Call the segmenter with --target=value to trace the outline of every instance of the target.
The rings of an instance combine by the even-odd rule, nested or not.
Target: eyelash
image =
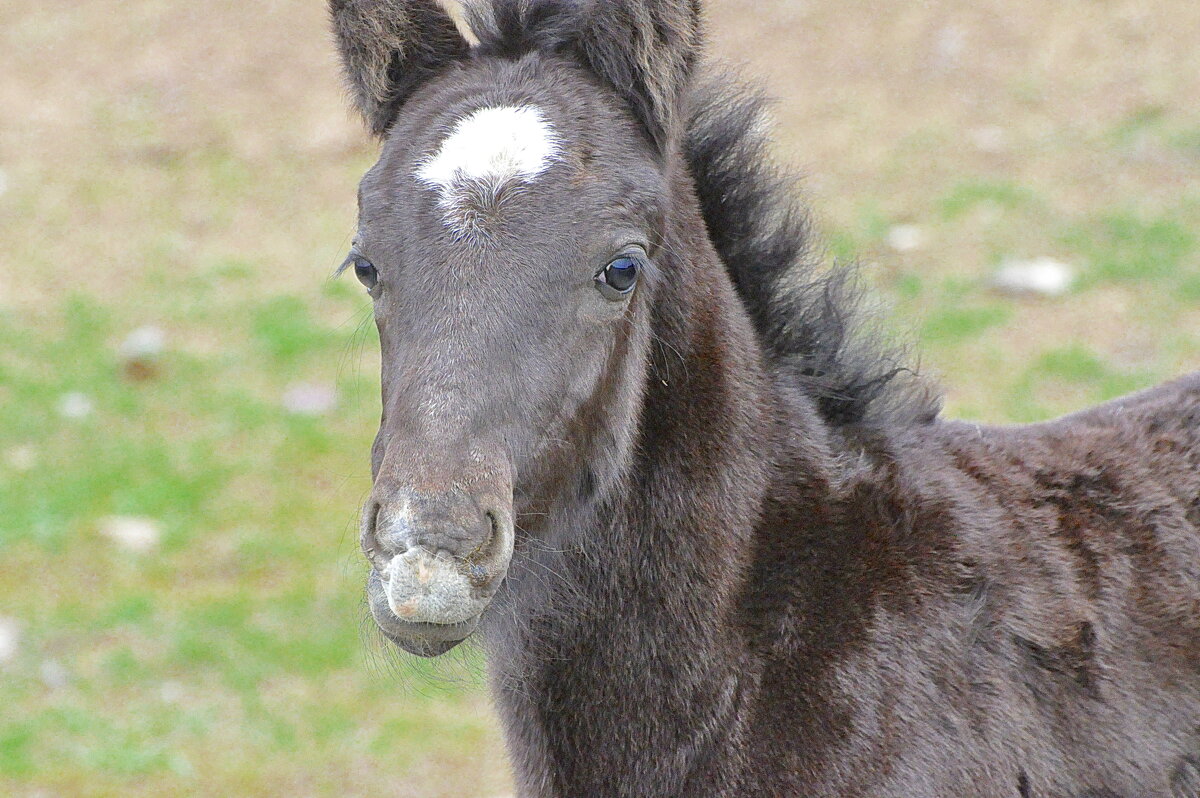
[[[336,273],[339,275],[352,266],[357,279],[362,283],[369,293],[372,293],[378,284],[378,273],[376,267],[368,260],[356,251],[352,250],[345,260],[339,267]]]

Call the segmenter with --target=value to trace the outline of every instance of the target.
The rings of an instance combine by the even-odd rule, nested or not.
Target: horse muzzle
[[[445,653],[475,631],[480,618],[506,575],[513,551],[514,531],[511,510],[480,509],[494,502],[456,490],[443,494],[425,494],[399,489],[373,499],[364,510],[361,544],[372,567],[367,586],[368,603],[374,620],[386,636],[409,653],[430,657]]]

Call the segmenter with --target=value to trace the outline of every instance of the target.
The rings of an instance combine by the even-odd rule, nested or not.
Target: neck
[[[737,621],[738,601],[754,549],[753,533],[763,509],[779,411],[749,322],[695,215],[667,250],[700,254],[709,264],[687,266],[688,279],[666,280],[662,290],[676,294],[657,297],[651,344],[638,431],[620,489],[584,500],[574,489],[545,506],[538,538],[517,560],[488,634],[494,686],[523,795],[669,795],[695,780],[704,794],[721,795],[740,768],[716,754],[742,750],[728,738],[740,735],[740,708],[748,689],[747,642]]]

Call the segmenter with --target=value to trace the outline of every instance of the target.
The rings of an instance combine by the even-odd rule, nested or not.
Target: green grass
[[[4,613],[23,623],[22,647],[0,683],[0,789],[37,784],[79,795],[139,789],[172,793],[173,785],[201,791],[272,794],[279,778],[295,779],[312,762],[315,772],[305,791],[332,793],[365,753],[392,751],[391,772],[401,774],[419,760],[435,717],[441,743],[477,747],[495,734],[479,706],[477,664],[468,659],[449,683],[434,681],[363,635],[362,566],[355,556],[355,506],[367,486],[366,457],[377,411],[372,336],[353,323],[365,306],[358,292],[316,285],[312,296],[232,294],[215,291],[222,280],[239,280],[237,265],[202,276],[179,276],[189,295],[153,379],[132,379],[124,374],[116,346],[138,318],[137,302],[110,304],[71,294],[33,323],[9,314],[0,315],[0,379],[7,407],[20,409],[0,416],[0,451],[33,450],[34,463],[6,468],[0,484],[0,589]],[[159,548],[144,554],[126,551],[98,533],[103,518],[115,515],[151,518],[164,533]],[[293,415],[279,401],[287,385],[296,378],[332,383],[342,400],[335,412],[318,418]],[[83,419],[62,418],[58,402],[70,391],[90,397],[95,410]],[[130,296],[159,295],[161,275],[151,277]],[[203,352],[187,351],[187,339],[212,339]],[[47,667],[65,672],[65,680],[44,677]]]
[[[959,182],[950,189],[940,201],[939,208],[941,217],[948,221],[956,220],[981,207],[1010,211],[1033,203],[1035,194],[1028,189],[1010,182],[985,179],[979,179]]]
[[[1066,402],[1079,407],[1112,399],[1146,386],[1153,382],[1153,377],[1144,371],[1135,370],[1123,371],[1116,368],[1101,356],[1084,345],[1072,343],[1065,346],[1045,349],[1013,382],[1007,400],[1007,416],[1014,421],[1021,422],[1040,421],[1061,412],[1056,405]]]
[[[1115,212],[1089,221],[1064,235],[1064,242],[1081,253],[1089,264],[1088,279],[1092,281],[1150,281],[1194,279],[1200,267],[1197,263],[1197,236],[1188,221],[1166,217],[1152,217],[1130,212]]]
[[[1195,367],[1200,351],[1200,208],[1194,196],[1184,194],[1157,210],[1106,209],[1075,213],[1041,199],[1033,188],[1009,181],[955,180],[939,194],[937,214],[921,220],[927,237],[934,241],[970,240],[974,267],[949,271],[928,269],[925,252],[896,254],[881,245],[882,232],[901,220],[882,217],[878,200],[866,199],[850,225],[833,229],[831,250],[842,260],[860,259],[880,292],[891,300],[893,320],[917,340],[924,369],[936,377],[945,374],[949,414],[996,422],[1025,422],[1042,420],[1133,391]],[[1075,287],[1065,298],[1006,297],[991,288],[990,276],[1001,259],[1026,256],[1040,241],[1043,249],[1068,262],[1078,274]]]

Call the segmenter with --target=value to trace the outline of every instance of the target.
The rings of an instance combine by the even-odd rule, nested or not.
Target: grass
[[[100,2],[25,4],[0,1],[0,113],[21,123],[0,128],[0,612],[22,629],[17,651],[0,668],[0,794],[144,794],[496,796],[509,789],[497,728],[482,691],[476,655],[430,665],[399,659],[369,636],[361,602],[363,567],[356,553],[356,507],[369,487],[367,454],[378,416],[378,355],[367,303],[353,281],[329,282],[353,231],[354,183],[372,161],[373,147],[345,115],[319,3],[136,1],[116,16]],[[1178,0],[1146,14],[1131,0],[1107,4],[1103,18],[1024,0],[997,17],[976,4],[770,3],[756,16],[717,0],[711,18],[716,47],[765,74],[778,97],[782,151],[808,168],[812,200],[833,256],[860,259],[900,330],[918,340],[925,371],[945,381],[949,415],[1000,422],[1041,420],[1200,367],[1200,113],[1192,88],[1200,82],[1200,9]],[[989,276],[1003,259],[1053,255],[1077,269],[1077,285],[1062,299],[1019,299],[993,292]],[[130,373],[119,354],[122,340],[145,324],[163,329],[167,344],[153,374]],[[145,554],[125,549],[103,534],[113,516],[149,519],[162,539]],[[337,406],[319,416],[290,412],[283,397],[297,383],[333,388]],[[888,247],[888,231],[901,224],[921,227],[923,244],[902,253]],[[938,55],[938,30],[960,28],[965,52]],[[1132,36],[1155,54],[1120,71]],[[66,418],[64,400],[84,396],[91,414]]]
[[[374,406],[364,398],[375,388],[362,367],[341,357],[362,341],[356,327],[322,325],[315,314],[340,312],[353,319],[363,302],[336,289],[323,297],[245,297],[209,304],[209,320],[195,325],[225,343],[204,354],[168,350],[154,379],[133,381],[124,375],[113,344],[129,326],[127,313],[80,296],[69,297],[36,328],[0,319],[5,397],[24,412],[4,416],[0,449],[31,448],[37,461],[7,471],[0,485],[0,591],[6,598],[3,614],[22,619],[22,647],[0,681],[0,782],[8,793],[35,784],[76,796],[125,790],[176,795],[181,784],[196,792],[273,795],[282,782],[306,792],[341,794],[341,785],[403,776],[422,762],[430,724],[437,724],[441,745],[494,746],[495,733],[483,711],[473,667],[461,667],[460,682],[441,686],[394,663],[367,661],[387,656],[363,637],[362,568],[355,557],[354,506],[365,489],[364,476],[348,460],[369,447]],[[334,416],[312,418],[289,413],[278,400],[288,383],[298,378],[332,381],[346,403]],[[164,534],[159,548],[145,555],[124,551],[98,533],[104,518],[115,515],[153,518]],[[89,396],[95,408],[85,419],[63,419],[56,408],[69,391]],[[479,762],[493,773],[462,773],[463,781],[502,784],[503,774],[494,757]],[[386,753],[391,771],[376,777],[371,760]]]

